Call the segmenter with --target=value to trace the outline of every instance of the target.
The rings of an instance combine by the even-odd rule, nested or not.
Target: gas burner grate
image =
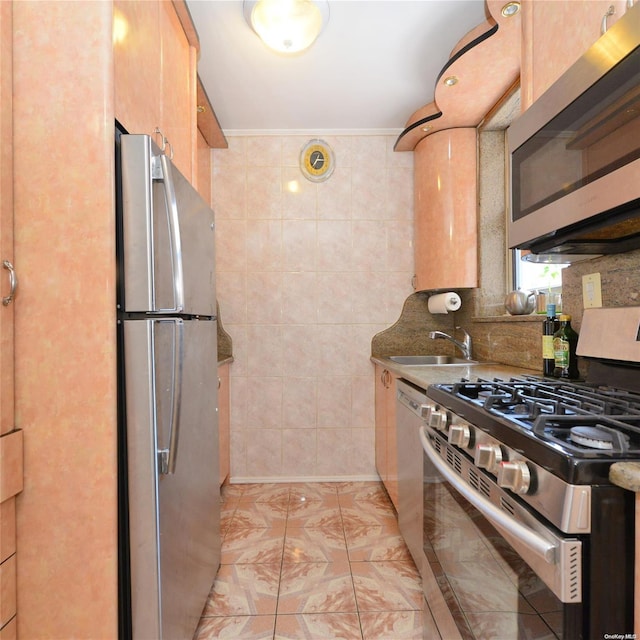
[[[476,382],[463,381],[450,385],[450,393],[494,413],[507,416],[512,415],[518,420],[535,420],[540,414],[563,415],[594,415],[613,416],[640,415],[640,394],[606,387],[596,387],[583,383],[570,383],[565,381],[526,377],[511,378],[509,381],[480,379]]]
[[[540,416],[533,425],[534,434],[567,450],[586,457],[590,457],[610,454],[616,456],[640,453],[640,416],[635,415],[610,417],[586,415],[574,416]]]

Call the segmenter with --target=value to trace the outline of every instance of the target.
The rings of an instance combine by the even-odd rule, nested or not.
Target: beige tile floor
[[[423,634],[422,592],[419,574],[399,532],[394,510],[382,485],[375,482],[341,483],[228,485],[224,487],[221,521],[222,535],[222,553],[221,566],[202,616],[195,640],[231,638],[245,640],[338,640],[402,640],[435,637]]]

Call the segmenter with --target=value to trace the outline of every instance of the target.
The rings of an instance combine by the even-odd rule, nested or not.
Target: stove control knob
[[[429,424],[430,415],[432,410],[433,410],[433,406],[429,404],[423,404],[420,408],[420,413],[423,420],[428,424]]]
[[[502,451],[499,445],[495,444],[479,443],[476,448],[474,459],[476,466],[483,468],[492,473],[496,473],[502,460]]]
[[[464,448],[468,447],[470,442],[471,436],[469,426],[465,424],[454,424],[450,426],[448,434],[448,442],[453,445]]]
[[[530,471],[526,462],[522,460],[515,460],[513,461],[505,461],[501,463],[498,470],[497,479],[498,485],[503,488],[509,489],[518,494],[526,494],[531,486],[531,476]]]
[[[439,431],[445,431],[448,423],[446,411],[442,409],[432,409],[430,413],[429,422],[429,426]]]

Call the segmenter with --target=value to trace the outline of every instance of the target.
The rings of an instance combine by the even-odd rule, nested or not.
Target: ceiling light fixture
[[[329,6],[327,0],[245,0],[243,4],[244,17],[255,32],[269,48],[282,53],[299,53],[312,45],[328,21],[329,17]]]
[[[502,16],[507,18],[515,15],[519,12],[520,8],[520,2],[515,1],[513,2],[509,2],[503,6],[501,12]]]
[[[443,82],[446,86],[450,87],[453,86],[458,83],[458,78],[455,76],[450,76],[446,78],[445,78]]]

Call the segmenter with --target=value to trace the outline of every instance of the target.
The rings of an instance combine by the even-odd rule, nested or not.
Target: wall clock
[[[312,139],[303,147],[300,157],[300,163],[301,171],[308,180],[315,182],[320,182],[329,178],[333,172],[335,167],[335,157],[333,151],[327,143],[319,139]]]

